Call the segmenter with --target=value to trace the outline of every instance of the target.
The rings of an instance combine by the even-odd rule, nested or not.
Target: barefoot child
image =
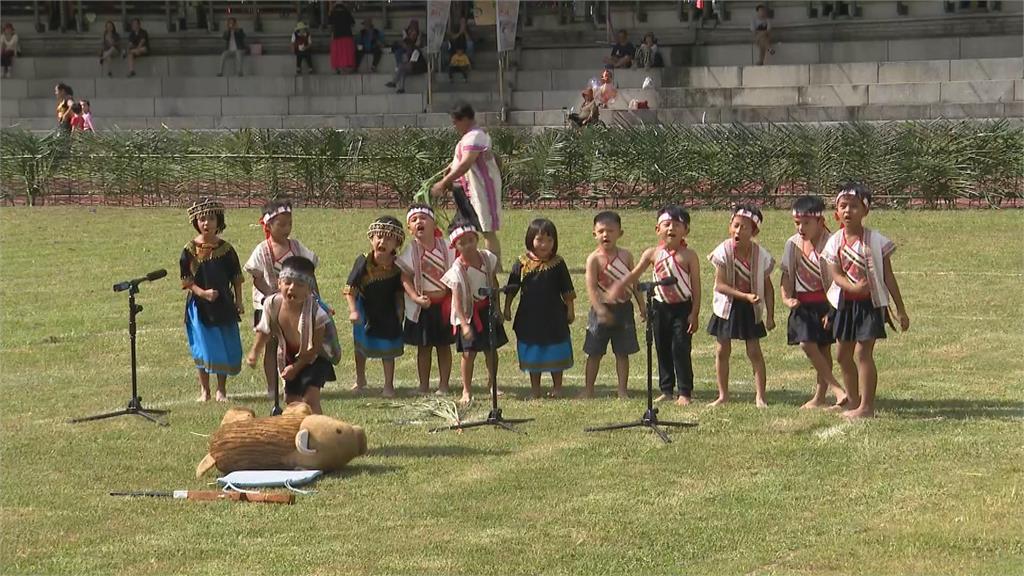
[[[794,203],[792,212],[796,233],[788,239],[785,245],[781,264],[782,274],[781,284],[782,300],[790,310],[787,328],[787,340],[789,345],[799,345],[810,361],[816,372],[817,380],[814,396],[801,408],[817,408],[827,406],[826,394],[831,389],[836,398],[836,407],[845,402],[845,394],[833,375],[832,368],[831,345],[834,341],[832,330],[835,312],[827,300],[825,291],[832,283],[831,275],[820,255],[830,235],[823,217],[825,206],[820,198],[813,196],[803,196]]]
[[[574,320],[574,307],[575,293],[569,271],[564,260],[557,254],[558,246],[557,228],[550,220],[540,218],[532,221],[525,236],[526,254],[520,257],[513,266],[508,281],[509,290],[504,309],[505,320],[512,320],[511,304],[519,291],[523,293],[516,313],[513,328],[517,336],[517,353],[521,370],[529,374],[533,398],[541,397],[540,383],[543,372],[551,373],[552,385],[551,397],[560,397],[564,371],[573,365],[573,355],[569,326]]]
[[[452,345],[455,340],[450,321],[451,303],[451,293],[441,280],[454,261],[454,253],[437,228],[434,213],[430,207],[422,204],[413,204],[407,212],[407,227],[413,240],[402,252],[397,261],[402,270],[406,293],[405,306],[404,343],[417,347],[417,368],[420,393],[429,393],[432,351],[436,350],[439,373],[439,383],[438,394],[448,395],[452,360]]]
[[[457,331],[457,349],[461,354],[461,374],[463,386],[462,404],[468,404],[471,399],[471,386],[477,352],[484,352],[486,366],[488,370],[488,385],[493,387],[497,366],[497,350],[508,342],[499,314],[488,318],[490,310],[490,297],[481,293],[481,288],[494,289],[498,286],[495,272],[498,265],[498,258],[488,250],[478,248],[480,233],[474,225],[464,218],[456,217],[449,226],[449,240],[457,255],[453,264],[441,280],[452,290],[452,306],[450,322]],[[494,342],[490,341],[488,321],[493,322]],[[495,310],[500,309],[500,295],[495,292]]]
[[[198,235],[186,244],[180,256],[180,271],[183,288],[187,290],[185,324],[190,350],[196,366],[201,390],[199,401],[208,401],[210,397],[209,379],[211,373],[217,376],[216,400],[227,401],[226,376],[239,374],[241,367],[241,344],[238,324],[243,310],[241,287],[243,282],[242,272],[237,254],[232,246],[217,236],[226,228],[223,205],[219,202],[204,199],[196,202],[188,209],[188,216]]]
[[[755,402],[758,407],[765,407],[766,367],[759,340],[767,335],[767,330],[774,329],[774,291],[770,276],[775,264],[771,254],[753,240],[758,233],[764,218],[759,209],[744,205],[736,205],[729,226],[730,238],[721,243],[708,257],[716,268],[713,302],[713,315],[708,326],[708,332],[716,338],[716,375],[720,397],[711,405],[720,405],[728,401],[731,340],[741,340],[745,342],[746,351],[754,372]]]
[[[873,417],[877,382],[877,369],[872,354],[877,339],[886,337],[884,326],[890,302],[895,304],[901,330],[908,330],[910,321],[889,259],[896,248],[893,242],[874,230],[864,227],[863,222],[870,208],[871,193],[860,184],[848,183],[842,187],[836,198],[836,215],[842,228],[831,236],[821,254],[829,266],[833,282],[827,293],[828,299],[837,311],[832,333],[838,342],[837,356],[848,396],[848,411],[843,415],[852,419]]]
[[[325,383],[336,379],[333,366],[329,359],[331,352],[326,343],[326,334],[331,315],[319,305],[313,290],[316,285],[314,262],[298,255],[285,258],[278,273],[276,291],[263,301],[264,308],[252,347],[246,358],[247,365],[254,367],[271,340],[277,342],[275,366],[284,366],[281,376],[285,383],[285,403],[302,402],[308,404],[314,414],[321,414],[321,390]]]
[[[677,278],[674,284],[655,287],[652,301],[654,324],[652,328],[657,354],[661,394],[656,401],[667,401],[675,398],[674,389],[678,389],[677,405],[687,405],[691,403],[693,387],[693,376],[691,352],[692,335],[697,331],[701,296],[698,258],[695,252],[687,246],[685,239],[689,232],[690,217],[687,211],[678,205],[663,207],[658,213],[655,231],[659,238],[659,245],[645,250],[635,268],[613,288],[612,297],[620,298],[626,286],[632,286],[647,269],[653,267],[653,280],[658,281],[668,277]]]
[[[593,234],[599,246],[588,256],[586,263],[586,288],[591,305],[583,349],[587,357],[585,372],[585,388],[580,397],[592,398],[600,364],[610,340],[615,357],[619,399],[626,399],[629,370],[629,355],[639,352],[632,300],[636,299],[643,318],[645,303],[635,291],[635,282],[625,287],[627,297],[624,302],[618,302],[610,297],[609,292],[615,283],[627,277],[634,266],[632,253],[616,246],[623,233],[620,216],[616,212],[606,211],[595,215]]]
[[[350,312],[349,318],[353,325],[356,380],[353,391],[362,391],[366,389],[366,358],[381,358],[384,374],[383,396],[395,397],[394,384],[395,359],[403,354],[401,312],[403,288],[400,268],[396,265],[396,251],[404,241],[404,230],[399,221],[392,216],[383,216],[376,219],[369,227],[367,234],[371,249],[369,253],[358,257],[348,278],[344,290]]]
[[[293,222],[291,202],[274,200],[264,205],[260,222],[266,239],[256,246],[243,267],[253,278],[252,298],[254,313],[253,327],[258,326],[261,321],[264,299],[278,291],[278,275],[281,270],[283,261],[292,256],[300,256],[309,260],[315,265],[318,261],[316,255],[297,240],[290,238]],[[277,347],[276,336],[272,332],[267,340],[263,365],[268,397],[272,397],[278,385]],[[311,286],[312,291],[316,291],[316,286]]]

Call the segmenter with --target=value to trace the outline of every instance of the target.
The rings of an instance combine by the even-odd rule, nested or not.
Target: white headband
[[[272,212],[265,214],[261,217],[261,223],[268,225],[274,218],[282,214],[288,213],[292,213],[292,207],[285,205],[278,207]]]
[[[289,279],[303,283],[308,286],[312,286],[314,283],[314,279],[311,275],[289,268],[285,268],[278,274],[278,278],[283,280],[285,279]]]
[[[748,210],[744,209],[738,209],[734,214],[734,216],[738,216],[745,217],[749,219],[753,222],[755,228],[759,228],[761,224],[761,218],[752,212]]]
[[[791,214],[795,217],[801,217],[805,216],[810,217],[820,217],[824,214],[820,211],[799,211],[794,209]]]
[[[450,246],[453,248],[460,237],[468,233],[478,233],[475,227],[471,225],[464,225],[466,226],[459,227],[455,229],[450,233],[449,238]]]
[[[864,197],[859,195],[855,189],[843,189],[845,190],[840,190],[836,197],[835,202],[838,203],[839,199],[845,196],[856,196],[860,198],[866,207],[869,207],[870,203],[868,199]]]
[[[666,212],[661,214],[658,218],[657,223],[659,225],[666,221],[674,221],[682,223],[682,221],[675,218]]]
[[[430,217],[431,219],[436,220],[435,214],[430,208],[424,207],[413,207],[415,208],[410,208],[407,214],[407,223],[415,214],[423,214]]]

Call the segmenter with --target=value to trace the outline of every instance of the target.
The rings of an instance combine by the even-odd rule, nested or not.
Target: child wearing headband
[[[402,270],[406,293],[405,302],[404,343],[417,347],[417,369],[420,393],[429,393],[432,352],[436,350],[439,374],[438,394],[448,395],[452,360],[452,345],[455,340],[450,323],[451,293],[441,280],[454,261],[454,252],[437,228],[435,215],[432,209],[424,204],[413,204],[406,214],[406,225],[413,241],[404,248],[397,261]]]
[[[278,291],[278,277],[285,259],[294,256],[300,256],[312,262],[315,266],[318,262],[317,256],[297,240],[290,238],[293,224],[293,215],[291,203],[283,200],[268,201],[264,206],[259,222],[266,238],[256,246],[243,267],[253,278],[252,300],[253,306],[253,327],[259,325],[264,307],[263,300]],[[275,335],[271,335],[267,342],[263,364],[268,396],[272,397],[277,386],[278,372]],[[316,285],[311,289],[316,292]]]
[[[395,397],[394,384],[395,359],[403,354],[402,321],[401,313],[403,286],[401,269],[396,265],[396,251],[404,242],[404,228],[396,218],[383,215],[370,224],[367,234],[371,249],[367,254],[358,256],[344,288],[350,312],[349,318],[353,325],[353,332],[356,380],[352,390],[359,392],[366,390],[366,358],[379,358],[382,362],[384,377],[383,396]]]
[[[826,290],[832,285],[832,278],[827,265],[820,256],[830,235],[824,219],[825,203],[817,196],[802,196],[795,201],[792,212],[796,232],[786,242],[781,263],[782,276],[781,283],[782,301],[790,310],[787,328],[787,341],[790,346],[800,345],[816,372],[816,385],[813,397],[801,407],[807,409],[828,406],[826,396],[830,389],[836,397],[836,408],[846,402],[845,393],[836,380],[832,371],[831,344],[835,341],[832,332],[835,310],[827,301]]]
[[[180,258],[180,270],[182,286],[187,291],[185,325],[191,354],[197,369],[201,390],[199,401],[204,402],[210,399],[210,374],[217,374],[216,400],[227,401],[226,384],[227,375],[237,375],[241,369],[241,343],[238,323],[244,310],[241,289],[243,278],[238,256],[233,247],[218,236],[226,228],[223,203],[211,200],[198,200],[188,210],[188,218],[198,234],[184,246]]]
[[[263,301],[263,313],[257,326],[255,340],[246,358],[247,364],[254,368],[260,356],[271,342],[276,342],[276,366],[282,366],[281,375],[285,383],[285,398],[287,403],[306,402],[314,414],[321,414],[321,390],[326,382],[336,380],[327,333],[331,315],[319,305],[314,293],[315,281],[315,264],[309,259],[299,256],[292,256],[284,259],[278,272],[276,290]]]
[[[459,215],[449,225],[449,242],[457,255],[451,267],[441,280],[452,291],[452,301],[450,321],[457,334],[457,349],[462,355],[460,368],[463,387],[461,403],[468,404],[471,399],[471,387],[476,355],[483,351],[488,372],[488,385],[493,387],[498,361],[497,350],[508,342],[502,323],[503,319],[500,314],[490,315],[491,298],[495,299],[494,310],[500,310],[500,294],[495,291],[498,286],[496,275],[498,257],[488,250],[477,248],[481,233],[475,225]],[[494,334],[494,342],[489,338],[492,330]]]
[[[766,407],[766,367],[759,340],[767,335],[767,330],[774,329],[774,291],[770,275],[776,262],[766,250],[754,241],[763,223],[763,214],[755,206],[737,205],[733,211],[729,227],[730,238],[721,243],[708,257],[716,267],[713,301],[713,314],[708,326],[708,332],[716,338],[716,373],[719,395],[713,406],[728,402],[731,346],[731,340],[743,340],[754,371],[755,402],[758,407]]]
[[[638,263],[628,275],[614,284],[609,294],[614,301],[621,301],[627,289],[632,287],[648,268],[653,268],[652,280],[656,282],[675,277],[674,283],[654,287],[652,302],[654,324],[652,328],[657,354],[661,394],[656,401],[675,400],[678,405],[691,404],[694,380],[691,354],[692,336],[698,328],[701,294],[698,256],[686,243],[690,222],[690,214],[682,206],[670,205],[659,210],[655,230],[660,244],[644,251]],[[611,320],[606,312],[604,322]],[[678,399],[673,393],[678,389]]]
[[[828,300],[837,310],[832,332],[838,343],[837,357],[848,396],[848,410],[843,416],[853,419],[873,417],[877,383],[877,369],[872,355],[877,338],[886,338],[884,324],[888,316],[890,303],[895,305],[901,330],[908,330],[910,321],[889,259],[896,248],[893,242],[876,231],[865,227],[862,222],[870,210],[871,194],[862,184],[846,183],[840,189],[836,198],[836,217],[842,228],[829,238],[821,255],[828,263],[833,282],[827,293]]]

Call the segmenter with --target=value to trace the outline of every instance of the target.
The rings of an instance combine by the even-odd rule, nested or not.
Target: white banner
[[[445,38],[447,28],[450,17],[450,10],[451,0],[429,0],[427,4],[427,41],[425,47],[426,53],[436,53],[440,51],[443,42]]]
[[[518,23],[519,5],[519,0],[497,0],[496,4],[497,48],[498,52],[506,52],[514,49]]]

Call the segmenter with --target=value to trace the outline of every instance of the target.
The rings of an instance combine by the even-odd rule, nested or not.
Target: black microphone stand
[[[135,304],[135,296],[139,290],[139,283],[146,280],[146,278],[130,281],[126,287],[129,293],[129,326],[131,361],[131,397],[125,409],[100,414],[86,417],[71,419],[68,423],[77,423],[91,421],[132,414],[140,416],[161,426],[166,426],[169,424],[158,415],[168,414],[170,410],[150,409],[144,408],[138,394],[137,385],[136,326],[136,316],[143,311],[143,306]],[[120,285],[115,285],[115,291],[120,291],[125,288]]]
[[[498,288],[481,288],[481,293],[487,292],[488,298],[488,317],[487,321],[489,340],[489,351],[494,357],[493,367],[488,367],[491,384],[490,391],[491,409],[486,419],[468,422],[432,429],[431,432],[446,430],[460,430],[484,426],[493,426],[514,432],[525,433],[513,427],[513,424],[525,423],[533,420],[533,418],[519,419],[507,419],[503,417],[502,412],[498,405],[497,376],[497,351],[494,325],[495,321],[495,316],[498,312],[496,305],[496,295],[502,291]],[[485,356],[485,365],[487,364]]]
[[[646,359],[647,381],[647,408],[640,420],[630,422],[586,428],[586,432],[615,430],[639,427],[647,427],[654,431],[666,444],[672,441],[667,434],[660,426],[681,428],[698,426],[696,422],[673,422],[659,420],[657,416],[658,411],[653,404],[653,372],[652,359],[653,337],[653,325],[657,318],[652,303],[652,296],[657,284],[653,283],[644,289],[645,295],[647,320],[646,325]]]

